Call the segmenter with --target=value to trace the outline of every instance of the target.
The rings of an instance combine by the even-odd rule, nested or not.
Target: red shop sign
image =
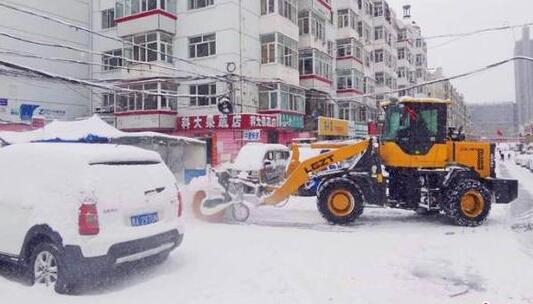
[[[273,129],[278,127],[278,119],[276,115],[262,114],[237,114],[233,115],[216,115],[198,116],[178,117],[176,130],[181,131],[208,129]]]

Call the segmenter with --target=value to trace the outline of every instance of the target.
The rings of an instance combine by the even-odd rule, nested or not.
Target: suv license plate
[[[142,226],[149,225],[155,223],[159,221],[158,213],[157,212],[155,213],[145,214],[134,216],[133,215],[130,219],[131,226]]]

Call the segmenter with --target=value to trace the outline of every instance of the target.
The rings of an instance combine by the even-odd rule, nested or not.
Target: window
[[[383,49],[379,49],[374,51],[374,59],[375,63],[380,63],[384,61],[384,53]]]
[[[111,28],[116,26],[115,20],[114,22],[115,16],[114,9],[108,9],[102,11],[102,29],[106,29]]]
[[[297,51],[297,42],[294,40],[280,33],[273,33],[271,34],[261,35],[260,39],[261,43],[261,64],[276,63],[280,63],[288,67],[296,69],[297,67],[298,54]]]
[[[343,103],[339,104],[339,119],[348,120],[350,120],[350,103]]]
[[[299,26],[299,31],[300,35],[305,35],[309,34],[325,42],[325,20],[314,13],[308,11],[304,11],[300,13],[298,22]]]
[[[337,71],[337,89],[341,90],[344,89],[356,89],[363,92],[363,73],[354,69],[343,69]]]
[[[349,11],[348,9],[344,9],[342,10],[338,10],[338,28],[342,28],[349,27],[350,21]]]
[[[423,70],[421,69],[416,69],[416,78],[423,78],[424,74],[423,76]]]
[[[384,85],[384,73],[382,72],[378,72],[374,74],[376,75],[375,76],[376,86],[380,87]]]
[[[203,8],[214,4],[214,0],[188,0],[188,8],[189,10]]]
[[[341,57],[352,56],[353,52],[353,48],[352,41],[351,39],[345,39],[341,40],[338,40],[337,43],[337,57]]]
[[[269,110],[278,109],[303,113],[305,113],[305,95],[303,90],[282,84],[268,84],[260,89],[259,98],[260,110]]]
[[[274,13],[275,9],[275,0],[261,0],[261,15],[264,15]]]
[[[328,40],[327,43],[327,45],[328,55],[333,56],[334,56],[335,50],[334,52],[335,44],[333,41]]]
[[[168,82],[151,82],[147,83],[144,83],[127,86],[128,89],[140,91],[143,92],[123,93],[116,94],[115,100],[116,104],[115,109],[116,112],[149,110],[168,109],[176,111],[177,109],[177,98],[173,96],[161,96],[164,95],[177,95],[177,84]],[[147,92],[152,93],[153,94],[142,93]]]
[[[398,60],[401,60],[406,58],[405,53],[406,55],[406,49],[404,48],[398,48]]]
[[[354,39],[344,39],[342,40],[338,40],[337,43],[337,57],[342,57],[351,56],[362,62],[363,58],[363,48],[362,44]]]
[[[364,29],[363,23],[364,22],[361,21],[357,22],[357,24],[356,28],[359,38],[363,38],[364,37],[363,34],[363,27]]]
[[[398,77],[399,78],[406,78],[407,76],[407,71],[405,67],[402,67],[398,68],[398,73],[397,71]]]
[[[102,56],[103,71],[108,71],[117,69],[118,67],[122,67],[123,65],[122,53],[122,49],[115,49],[117,50],[113,50],[105,52],[106,55]]]
[[[276,56],[275,52],[276,48],[275,33],[271,34],[267,34],[260,37],[261,45],[261,63],[263,64],[272,63],[276,62]]]
[[[172,36],[159,31],[157,32],[150,32],[145,34],[130,36],[124,38],[124,54],[126,58],[132,59],[135,61],[147,62],[158,61],[164,61],[169,63],[173,62]]]
[[[190,95],[198,95],[194,97],[190,97],[190,106],[209,106],[217,104],[216,89],[216,83],[209,83],[211,84],[190,85]]]
[[[211,56],[216,54],[216,34],[208,34],[192,37],[189,38],[189,58],[197,58]]]
[[[398,33],[398,41],[402,41],[407,39],[407,29],[401,29]]]
[[[290,20],[294,23],[296,24],[298,22],[297,7],[296,0],[278,0],[279,12],[280,15]]]
[[[383,16],[384,11],[383,8],[383,3],[381,2],[377,2],[375,3],[374,4],[374,17],[378,17]]]
[[[365,94],[370,94],[375,92],[375,84],[373,79],[369,77],[365,77],[364,80],[363,86],[363,90]]]
[[[415,61],[417,66],[419,66],[423,65],[424,61],[423,55],[421,54],[417,54],[416,57]]]
[[[115,108],[115,94],[109,93],[104,93],[103,96],[102,104],[102,108],[103,112],[106,112],[113,113]]]
[[[143,12],[148,11],[159,9],[164,10],[172,14],[176,14],[176,0],[117,0],[115,8],[115,18],[120,18]],[[198,0],[198,2],[212,1],[214,0]]]
[[[383,26],[376,26],[374,30],[375,35],[374,36],[374,40],[379,40],[384,39],[384,30]]]
[[[422,40],[421,38],[417,38],[416,41],[415,46],[416,44],[417,49],[418,48],[422,47]]]
[[[259,93],[259,109],[262,110],[266,110],[279,109],[278,106],[278,95],[279,91],[275,89],[276,90],[261,90]]]
[[[300,50],[299,69],[300,75],[317,75],[325,78],[332,81],[332,57],[315,49],[306,49],[304,50]]]

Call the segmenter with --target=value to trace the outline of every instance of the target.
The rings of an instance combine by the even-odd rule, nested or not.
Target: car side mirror
[[[272,162],[270,160],[266,159],[265,159],[263,163],[265,168],[266,167],[273,165],[272,164]]]

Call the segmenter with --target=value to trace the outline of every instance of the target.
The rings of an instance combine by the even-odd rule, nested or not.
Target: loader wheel
[[[468,226],[473,227],[478,226],[484,223],[489,214],[491,206],[491,192],[480,182],[473,179],[463,179],[454,183],[446,193],[446,196],[443,208],[447,217],[455,224],[461,226]]]
[[[329,222],[333,224],[338,224],[342,225],[351,223],[357,219],[363,212],[364,204],[363,197],[357,185],[352,180],[345,178],[334,178],[325,182],[321,185],[317,194],[317,206],[322,216]]]

